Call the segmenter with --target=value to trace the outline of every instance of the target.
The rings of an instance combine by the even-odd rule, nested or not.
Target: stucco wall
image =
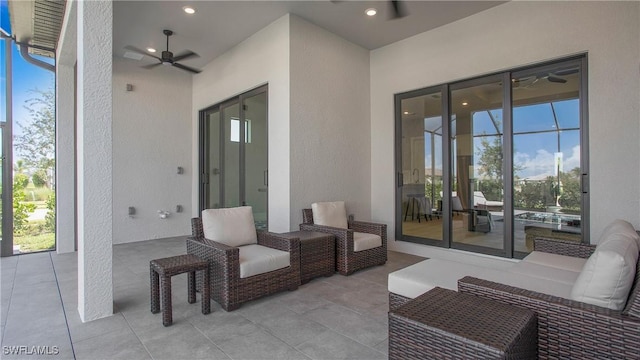
[[[371,175],[372,217],[386,222],[390,229],[394,229],[394,139],[393,94],[398,93],[579,53],[588,52],[589,138],[591,200],[591,238],[594,243],[608,222],[616,218],[624,218],[640,229],[640,189],[638,184],[640,143],[640,112],[638,99],[640,92],[638,72],[640,20],[638,16],[640,4],[635,2],[511,2],[371,52],[371,154],[372,162]],[[391,241],[389,247],[431,256],[435,255],[447,257],[446,252],[435,248],[400,242]]]
[[[176,68],[158,67],[152,70],[141,69],[141,62],[115,58],[113,67],[113,244],[190,234],[191,180],[194,170],[191,165],[191,75]],[[171,214],[167,219],[160,219],[157,210],[169,210]],[[130,217],[127,212],[130,205],[136,208],[136,214]],[[179,213],[175,212],[176,205],[181,205],[185,211]],[[184,175],[177,174],[177,167],[184,167]],[[133,91],[126,91],[126,84],[133,84]]]
[[[202,72],[193,77],[192,126],[192,156],[191,169],[198,169],[198,117],[199,111],[234,96],[264,84],[269,84],[268,102],[269,178],[268,198],[269,228],[272,231],[288,231],[290,223],[289,213],[290,207],[289,155],[290,151],[289,140],[289,15],[282,17],[214,60],[203,68]],[[199,177],[195,173],[192,179],[192,200],[191,211],[193,216],[198,216],[198,185]]]
[[[371,148],[369,105],[369,51],[295,16],[291,16],[291,213],[291,226],[295,229],[302,220],[301,209],[310,207],[312,202],[321,201],[344,200],[347,204],[347,211],[360,219],[371,220],[370,190]]]

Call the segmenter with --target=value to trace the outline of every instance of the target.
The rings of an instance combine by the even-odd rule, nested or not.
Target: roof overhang
[[[29,47],[29,53],[49,57],[55,57],[55,51],[60,34],[65,11],[66,0],[32,0],[28,1],[20,0],[9,0],[8,2],[12,35],[18,43],[27,44]]]

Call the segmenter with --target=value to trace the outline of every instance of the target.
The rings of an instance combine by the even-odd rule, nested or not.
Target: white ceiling
[[[500,4],[505,1],[401,1],[408,16],[397,19],[388,19],[391,12],[389,1],[332,1],[328,0],[306,1],[263,1],[133,1],[117,0],[114,4],[113,48],[114,56],[121,57],[126,53],[124,47],[129,45],[142,49],[153,47],[160,51],[166,49],[166,39],[161,30],[166,29],[175,31],[169,42],[170,50],[176,54],[189,50],[196,52],[201,57],[182,61],[184,65],[200,68],[288,12],[294,14],[367,49],[375,49],[477,13]],[[193,15],[187,15],[181,8],[190,4],[198,11]],[[375,17],[367,17],[363,12],[372,6],[379,11]],[[139,63],[142,65],[155,62],[152,58],[146,57]]]

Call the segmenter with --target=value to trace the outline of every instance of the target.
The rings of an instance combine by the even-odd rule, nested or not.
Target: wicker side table
[[[151,311],[153,314],[160,312],[160,293],[162,293],[162,309],[163,325],[168,326],[172,324],[171,276],[188,272],[188,303],[196,303],[196,296],[195,275],[196,271],[202,271],[204,280],[202,296],[202,314],[210,314],[210,286],[208,264],[207,262],[194,255],[188,254],[152,260],[150,262],[151,298]]]
[[[436,359],[440,358],[461,359],[537,359],[537,317],[532,311],[483,298],[437,287],[389,313],[389,359]]]
[[[297,231],[281,234],[286,238],[300,238],[301,283],[309,282],[312,279],[321,276],[332,276],[336,270],[335,259],[335,237],[330,234],[317,232],[303,231]]]

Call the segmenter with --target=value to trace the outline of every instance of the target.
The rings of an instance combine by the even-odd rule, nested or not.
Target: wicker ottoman
[[[437,287],[389,313],[389,359],[537,359],[537,317],[533,311],[470,295]]]
[[[194,255],[188,254],[152,260],[150,262],[151,298],[151,311],[153,314],[160,312],[160,292],[162,292],[162,309],[163,325],[168,326],[172,324],[172,311],[171,278],[172,276],[188,272],[188,303],[196,303],[196,296],[195,275],[196,271],[202,271],[204,279],[204,283],[202,297],[202,314],[210,314],[210,295],[208,262]]]
[[[309,282],[312,279],[321,276],[332,276],[335,271],[335,237],[330,234],[317,232],[303,231],[297,231],[281,234],[286,238],[300,238],[300,252],[301,262],[300,266],[301,276],[301,283]]]

